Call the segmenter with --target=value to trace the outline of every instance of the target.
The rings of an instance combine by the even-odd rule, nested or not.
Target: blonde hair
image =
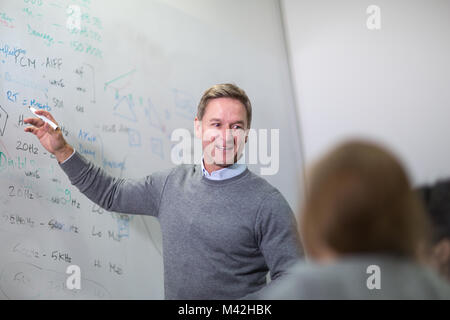
[[[399,161],[390,153],[377,145],[360,141],[352,141],[339,146],[330,152],[317,163],[312,172],[309,191],[301,218],[301,229],[305,247],[313,256],[317,254],[321,245],[340,255],[360,253],[390,253],[419,259],[422,247],[428,243],[429,226],[425,211],[417,194],[413,191],[406,173]]]
[[[201,121],[203,117],[209,101],[213,99],[220,98],[231,98],[239,100],[242,103],[246,110],[247,118],[247,128],[250,128],[252,117],[252,108],[251,103],[249,99],[244,90],[233,84],[225,83],[227,84],[218,84],[213,86],[205,91],[199,103],[197,113],[197,118]]]

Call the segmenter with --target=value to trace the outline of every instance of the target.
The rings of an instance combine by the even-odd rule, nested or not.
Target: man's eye
[[[232,127],[234,128],[232,129],[242,129],[242,127],[238,125],[236,125]]]
[[[221,125],[218,123],[213,123],[212,126],[214,127],[218,127]]]

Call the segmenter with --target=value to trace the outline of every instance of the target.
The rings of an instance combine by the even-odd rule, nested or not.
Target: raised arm
[[[73,147],[66,142],[59,128],[55,130],[49,125],[39,118],[28,118],[23,121],[32,125],[24,130],[36,135],[43,147],[55,156],[64,172],[66,173],[71,182],[75,186],[92,201],[106,210],[134,214],[143,214],[157,216],[163,188],[168,176],[168,172],[155,173],[139,180],[124,179],[120,179],[110,176],[101,168],[96,166],[81,155],[74,151]],[[35,113],[46,117],[57,124],[57,122],[49,112],[41,110]]]

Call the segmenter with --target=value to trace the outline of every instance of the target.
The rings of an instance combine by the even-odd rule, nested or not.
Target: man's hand
[[[66,142],[60,129],[58,127],[55,131],[49,124],[38,118],[25,118],[24,122],[32,125],[32,126],[25,128],[25,132],[30,132],[37,136],[37,137],[44,148],[55,156],[59,163],[65,160],[73,153],[74,149]],[[57,124],[56,120],[53,117],[49,112],[43,110],[39,110],[35,113],[45,117]]]

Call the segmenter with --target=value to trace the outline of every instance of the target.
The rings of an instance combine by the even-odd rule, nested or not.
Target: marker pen
[[[36,114],[36,110],[37,111],[34,107],[28,106],[29,110],[36,116],[42,120],[47,123],[55,130],[59,127],[53,122],[47,118],[41,115]]]

